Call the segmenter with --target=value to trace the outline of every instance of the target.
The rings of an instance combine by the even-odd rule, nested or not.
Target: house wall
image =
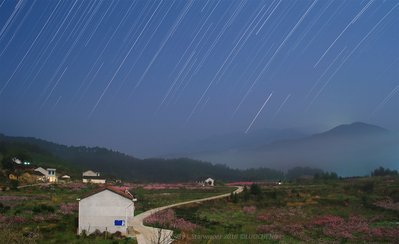
[[[55,176],[49,176],[47,178],[49,183],[50,182],[57,182],[58,180],[59,179]]]
[[[90,179],[84,178],[82,179],[83,183],[87,183],[100,184],[105,184],[106,182],[106,180],[104,179]]]
[[[119,231],[126,236],[127,232],[127,227],[132,225],[132,222],[134,214],[134,204],[131,200],[121,196],[108,190],[104,190],[104,191],[80,200],[79,205],[79,217],[78,234],[81,234],[84,229],[87,234],[93,233],[96,229],[102,232],[105,231],[112,233]],[[114,220],[125,220],[125,226],[114,226]]]

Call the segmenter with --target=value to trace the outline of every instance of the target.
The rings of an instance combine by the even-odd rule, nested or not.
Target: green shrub
[[[10,188],[13,190],[17,190],[19,185],[19,181],[17,180],[10,180]]]
[[[372,181],[368,182],[367,182],[363,184],[360,188],[363,192],[368,193],[372,193],[374,189],[374,182],[370,182]]]
[[[391,192],[389,196],[391,197],[394,202],[395,203],[399,202],[399,191],[397,190],[393,190],[395,191]]]
[[[9,209],[10,211],[10,207],[8,206],[4,206],[1,202],[0,205],[0,213],[6,213]]]
[[[54,207],[44,204],[40,204],[39,206],[36,206],[32,208],[32,211],[37,214],[38,213],[46,213],[44,212],[50,213],[54,213],[55,211]]]
[[[254,195],[261,195],[262,193],[262,191],[259,185],[255,184],[252,184],[250,187],[250,193]]]

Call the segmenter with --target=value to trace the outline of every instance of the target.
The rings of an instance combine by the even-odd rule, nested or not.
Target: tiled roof
[[[107,190],[108,190],[121,196],[127,198],[131,200],[133,200],[134,197],[133,196],[128,190],[123,191],[115,188],[111,186],[105,186],[107,187],[102,187],[94,191],[89,193],[81,198],[82,199],[86,198],[101,192]]]

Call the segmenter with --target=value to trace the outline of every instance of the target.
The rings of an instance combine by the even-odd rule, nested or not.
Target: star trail
[[[30,135],[76,145],[101,145],[139,156],[154,156],[167,145],[229,132],[255,133],[258,128],[297,128],[313,126],[324,128],[333,124],[361,121],[375,123],[399,131],[399,2],[395,0],[344,1],[244,0],[89,0],[85,1],[73,0],[62,1],[42,0],[0,0],[0,132],[16,135]]]

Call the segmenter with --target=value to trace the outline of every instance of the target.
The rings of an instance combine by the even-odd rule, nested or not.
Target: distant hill
[[[31,137],[13,137],[0,134],[0,159],[6,155],[24,155],[31,159],[33,163],[57,167],[74,172],[76,176],[79,176],[81,171],[89,169],[99,171],[108,177],[122,179],[131,181],[150,182],[178,182],[202,180],[207,177],[212,177],[218,180],[229,181],[246,181],[269,180],[275,180],[283,178],[283,172],[266,168],[251,169],[243,170],[233,169],[224,165],[214,165],[210,163],[185,158],[173,159],[139,159],[119,152],[97,147],[86,147],[66,146]]]
[[[297,166],[307,166],[320,168],[324,170],[333,171],[345,176],[368,174],[374,168],[381,166],[397,169],[399,160],[399,137],[398,135],[380,127],[359,122],[338,126],[328,131],[322,133],[295,139],[279,140],[266,144],[253,145],[249,148],[229,148],[224,150],[195,153],[191,153],[183,155],[191,158],[218,163],[225,163],[233,167],[267,167],[285,170]]]
[[[301,138],[307,135],[299,130],[291,129],[261,129],[247,134],[243,132],[239,132],[226,134],[216,135],[199,140],[186,143],[175,148],[173,154],[168,154],[160,156],[170,158],[180,154],[189,153],[216,152],[224,150],[241,149],[249,149],[255,147],[253,146],[266,145],[277,140],[285,140]]]

